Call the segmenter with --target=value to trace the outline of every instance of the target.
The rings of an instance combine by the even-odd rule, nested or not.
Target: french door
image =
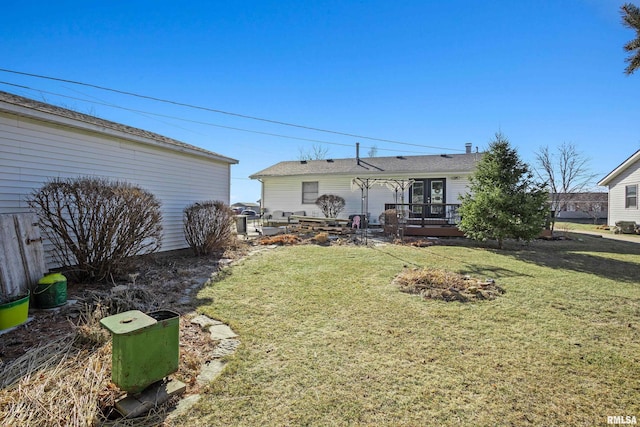
[[[443,218],[445,215],[444,205],[446,202],[445,196],[446,192],[446,178],[435,178],[433,179],[416,179],[411,188],[409,196],[409,203],[416,204],[430,204],[423,213],[423,206],[412,206],[412,216],[418,217],[439,218]]]

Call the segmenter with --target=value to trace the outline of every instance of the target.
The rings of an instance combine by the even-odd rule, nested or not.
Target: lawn
[[[242,344],[222,375],[214,381],[195,408],[178,425],[446,425],[606,425],[607,416],[626,415],[640,417],[640,245],[586,237],[575,241],[535,242],[528,247],[514,244],[501,252],[458,242],[424,248],[390,245],[373,247],[304,245],[266,250],[231,268],[222,279],[199,292],[201,312],[229,323],[240,336]],[[507,293],[492,301],[466,303],[426,300],[398,291],[391,281],[403,268],[438,267],[480,278],[493,278]]]

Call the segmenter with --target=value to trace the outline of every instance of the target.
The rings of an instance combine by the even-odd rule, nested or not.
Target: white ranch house
[[[316,198],[324,194],[338,195],[346,200],[345,210],[339,214],[337,218],[347,218],[351,215],[368,214],[371,224],[376,224],[380,215],[385,209],[385,204],[407,203],[414,204],[431,204],[427,209],[446,215],[445,205],[460,203],[459,196],[468,192],[469,176],[474,170],[483,153],[471,153],[471,144],[467,144],[466,153],[435,155],[357,158],[298,161],[283,161],[249,176],[262,182],[261,207],[266,216],[275,211],[302,212],[308,216],[323,216],[320,210],[314,203]],[[392,189],[394,181],[402,183],[413,182],[411,186],[397,192]],[[361,183],[369,183],[368,193],[361,190]]]
[[[638,192],[640,185],[640,150],[638,150],[600,181],[597,183],[601,186],[607,186],[609,190],[608,195],[608,224],[612,226],[619,221],[632,221],[640,225],[640,213],[638,196]]]
[[[160,200],[163,217],[163,251],[187,247],[183,231],[183,209],[193,202],[213,199],[229,203],[230,195],[230,168],[237,160],[157,134],[0,91],[0,214],[29,212],[25,197],[50,179],[56,177],[91,176],[128,181],[151,192]]]

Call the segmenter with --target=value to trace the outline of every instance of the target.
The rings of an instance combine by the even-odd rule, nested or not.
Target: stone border
[[[199,326],[209,332],[212,341],[220,341],[213,352],[213,359],[206,362],[201,366],[200,372],[196,379],[198,385],[205,386],[217,378],[222,372],[227,364],[219,359],[234,354],[240,344],[237,334],[227,325],[220,321],[213,319],[201,314],[193,318],[190,322]],[[166,419],[170,420],[184,414],[200,400],[201,394],[194,394],[180,400],[176,407],[168,414]]]

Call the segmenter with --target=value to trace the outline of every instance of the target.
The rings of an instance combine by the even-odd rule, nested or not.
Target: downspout
[[[258,178],[258,180],[261,184],[261,188],[260,207],[260,215],[263,215],[264,213],[265,206],[264,203],[264,183],[261,178]]]

